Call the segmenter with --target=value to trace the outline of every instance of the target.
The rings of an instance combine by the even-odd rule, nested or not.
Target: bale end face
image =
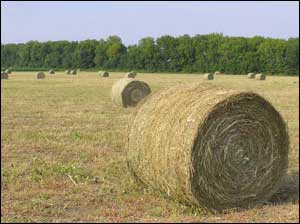
[[[109,72],[105,71],[101,71],[103,72],[99,72],[101,77],[109,77]]]
[[[44,79],[46,77],[44,72],[38,72],[37,75],[37,79]]]
[[[75,70],[71,70],[70,74],[75,75],[77,74],[77,71]]]
[[[70,70],[66,70],[65,73],[66,74],[70,74],[71,71]]]
[[[210,73],[206,73],[205,75],[204,73],[204,79],[207,80],[213,80],[214,78],[214,74]]]
[[[254,79],[255,77],[255,73],[248,73],[248,79]]]
[[[49,74],[55,74],[55,71],[53,70],[49,70]]]
[[[8,79],[8,73],[6,72],[1,72],[1,79]]]
[[[125,78],[135,78],[137,75],[137,73],[133,71],[130,72],[125,75]]]

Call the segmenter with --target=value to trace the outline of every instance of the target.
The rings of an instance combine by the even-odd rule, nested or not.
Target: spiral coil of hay
[[[6,72],[1,72],[1,79],[8,79],[8,73]]]
[[[135,78],[137,75],[137,73],[133,71],[130,72],[125,75],[125,78]]]
[[[255,77],[255,73],[248,73],[248,79],[254,79]]]
[[[124,107],[133,107],[137,105],[141,100],[151,93],[151,89],[147,83],[130,78],[124,78],[119,80],[113,85],[111,94],[112,100],[115,104]]]
[[[207,80],[213,80],[214,78],[214,74],[210,73],[206,73],[205,75],[204,73],[204,79]]]
[[[37,75],[37,79],[44,79],[46,77],[44,72],[38,72]]]
[[[140,182],[188,204],[192,204],[215,211],[219,211],[236,207],[245,207],[268,199],[277,190],[286,171],[288,163],[289,138],[285,124],[281,116],[271,104],[260,96],[254,93],[232,91],[206,84],[176,87],[154,94],[140,107],[131,123],[129,130],[127,146],[127,160],[129,169],[134,177]]]
[[[256,80],[266,80],[266,76],[263,74],[256,74],[255,77]]]

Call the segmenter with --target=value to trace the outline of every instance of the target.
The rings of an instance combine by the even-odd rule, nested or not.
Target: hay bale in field
[[[147,83],[130,78],[125,78],[118,80],[112,87],[111,98],[112,96],[112,101],[116,104],[123,107],[131,107],[135,106],[144,98],[151,93],[151,89]]]
[[[130,72],[125,75],[125,78],[135,78],[137,75],[137,73],[133,71]]]
[[[37,75],[37,79],[44,79],[46,77],[44,72],[38,72]]]
[[[8,73],[4,71],[2,72],[1,73],[1,79],[8,79]]]
[[[53,70],[49,70],[49,74],[55,74],[55,71]]]
[[[213,74],[218,75],[220,75],[220,73],[221,72],[217,71]]]
[[[196,205],[215,211],[219,211],[236,207],[245,207],[269,199],[278,189],[287,169],[288,161],[289,139],[284,120],[272,105],[262,97],[255,93],[226,90],[220,87],[216,87],[207,83],[199,85],[174,87],[155,94],[142,104],[131,122],[127,139],[127,161],[129,169],[138,182],[149,186],[183,202]]]
[[[77,74],[77,71],[76,70],[72,70],[71,69],[70,74],[75,75]]]
[[[248,79],[254,79],[255,77],[255,73],[248,73]]]
[[[213,80],[214,78],[214,74],[210,73],[206,73],[205,75],[204,73],[204,79],[209,80]]]
[[[7,69],[4,71],[8,74],[11,74],[12,70],[11,72],[11,69]]]
[[[65,74],[70,74],[71,72],[71,70],[67,70],[66,69]]]
[[[99,72],[102,78],[103,77],[109,77],[109,73],[106,71],[102,71],[101,73]]]
[[[260,73],[261,74],[256,74],[255,77],[256,80],[265,80],[266,78],[266,76],[265,75]]]

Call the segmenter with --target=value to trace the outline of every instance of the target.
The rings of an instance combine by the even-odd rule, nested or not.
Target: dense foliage
[[[121,38],[117,36],[111,36],[104,40],[87,40],[78,42],[60,41],[51,41],[42,43],[35,41],[31,41],[24,44],[1,44],[1,68],[7,67],[38,68],[75,68],[88,69],[92,68],[122,70],[134,70],[152,72],[212,72],[217,71],[234,74],[244,74],[250,72],[264,72],[272,74],[284,74],[299,75],[299,38],[291,38],[287,40],[279,39],[265,38],[257,36],[252,38],[223,36],[222,34],[211,34],[207,35],[196,35],[192,37],[188,35],[173,37],[168,35],[157,38],[147,37],[140,40],[138,44],[126,47],[122,42]]]

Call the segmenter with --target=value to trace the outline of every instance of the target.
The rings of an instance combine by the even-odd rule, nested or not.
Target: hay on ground
[[[265,80],[266,78],[267,77],[263,74],[256,74],[255,77],[256,80]]]
[[[210,73],[206,73],[205,75],[204,73],[204,79],[209,80],[213,80],[214,78],[214,74]]]
[[[38,72],[37,75],[37,79],[44,79],[46,77],[44,72]]]
[[[288,162],[289,139],[284,120],[275,108],[267,100],[255,93],[226,90],[220,87],[216,87],[207,83],[197,85],[176,87],[156,93],[143,103],[130,123],[127,147],[127,161],[129,169],[138,182],[165,193],[171,197],[189,204],[193,204],[210,210],[217,211],[238,207],[246,207],[269,199],[278,189],[286,173]]]
[[[71,70],[70,74],[75,75],[77,74],[77,71],[75,70]]]
[[[8,73],[3,71],[2,73],[1,71],[1,79],[8,79]]]
[[[109,73],[106,71],[100,71],[99,73],[101,77],[109,77]]]
[[[133,71],[130,72],[126,74],[125,73],[125,78],[135,78],[137,75],[137,73]]]
[[[49,70],[49,74],[55,74],[55,71],[53,70]]]
[[[255,77],[255,73],[248,73],[248,79],[254,79]]]
[[[125,107],[133,107],[137,105],[141,100],[151,93],[151,89],[147,83],[130,78],[124,78],[119,80],[113,85],[111,94],[112,100],[114,103],[120,106]]]

